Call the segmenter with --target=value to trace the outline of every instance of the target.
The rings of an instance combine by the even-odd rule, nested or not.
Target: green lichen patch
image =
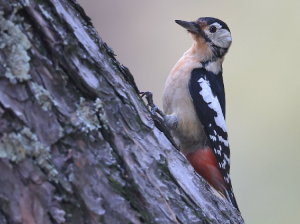
[[[31,78],[28,73],[30,69],[30,63],[29,65],[30,58],[27,53],[27,51],[31,46],[31,44],[26,36],[22,32],[18,26],[18,25],[9,20],[7,20],[2,16],[4,15],[3,11],[0,11],[0,49],[5,55],[6,60],[0,59],[0,63],[4,66],[6,70],[4,75],[11,80],[10,81],[14,83],[18,80],[19,81],[25,81]]]
[[[86,128],[87,126],[86,132],[90,131],[97,130],[102,127],[101,126],[100,123],[97,117],[93,108],[91,108],[83,97],[80,98],[80,103],[77,107],[77,111],[76,112],[79,119],[84,125]]]
[[[22,137],[20,134],[12,133],[8,135],[4,134],[4,135],[0,144],[0,158],[7,158],[11,160],[12,161],[18,162],[25,158],[26,156],[26,150],[22,143]]]
[[[43,86],[41,86],[33,82],[31,84],[31,89],[33,90],[35,98],[36,98],[38,102],[41,106],[44,111],[47,111],[52,109],[52,106],[53,104],[56,105],[56,103],[53,99],[49,91],[43,88]]]
[[[0,146],[0,158],[8,158],[9,160],[17,163],[24,159],[27,156],[34,158],[37,162],[38,165],[46,171],[51,179],[54,179],[58,173],[57,171],[49,161],[51,158],[50,152],[50,147],[45,145],[39,141],[36,135],[31,132],[29,128],[25,127],[18,133],[13,132],[8,134],[5,133],[1,139]]]

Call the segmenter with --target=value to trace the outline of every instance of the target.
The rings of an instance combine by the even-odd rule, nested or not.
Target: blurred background
[[[231,175],[234,191],[241,211],[246,223],[268,224],[299,223],[300,197],[300,103],[299,99],[300,93],[300,0],[283,1],[265,0],[242,1],[238,0],[219,1],[215,0],[153,0],[149,1],[139,0],[78,0],[88,15],[102,38],[115,52],[119,61],[130,69],[140,90],[154,92],[154,102],[162,109],[162,95],[164,84],[171,69],[182,55],[192,44],[191,38],[185,30],[174,22],[175,19],[191,21],[206,16],[218,18],[226,22],[232,32],[233,42],[222,67],[226,93],[226,120],[229,133],[231,148]]]

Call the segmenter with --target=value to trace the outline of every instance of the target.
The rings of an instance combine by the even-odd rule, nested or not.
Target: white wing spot
[[[229,145],[229,144],[228,140],[226,140],[221,136],[218,135],[218,137],[219,141],[224,143],[224,145],[228,147]]]
[[[219,146],[219,150],[216,150],[216,154],[219,154],[221,157],[221,151],[222,149],[220,145]]]
[[[230,158],[226,156],[228,155],[224,154],[224,161],[226,159],[228,164],[230,165]]]
[[[226,160],[225,158],[221,164],[221,168],[224,169],[225,169],[226,164]]]
[[[217,139],[215,136],[211,135],[208,136],[210,136],[210,140],[211,139],[214,141],[218,140]]]
[[[208,81],[203,79],[204,78],[200,78],[198,81],[200,86],[202,89],[199,93],[203,98],[203,100],[207,103],[210,108],[214,110],[217,114],[217,117],[214,117],[216,124],[225,132],[227,132],[226,124],[218,98],[216,96],[214,97]]]
[[[230,176],[229,173],[227,173],[227,177],[224,177],[224,179],[228,184],[230,180]]]

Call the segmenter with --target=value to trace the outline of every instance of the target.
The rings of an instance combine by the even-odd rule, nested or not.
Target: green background
[[[153,91],[155,103],[162,109],[161,99],[165,81],[170,71],[180,57],[192,45],[192,40],[186,31],[175,23],[175,19],[191,21],[206,16],[219,18],[228,24],[232,34],[233,42],[224,62],[223,71],[226,93],[226,120],[229,133],[231,149],[231,175],[234,191],[241,211],[246,223],[266,224],[271,223],[299,223],[300,197],[300,152],[299,148],[300,106],[299,98],[300,94],[300,68],[300,0],[285,1],[257,0],[250,1],[230,0],[225,1],[207,0],[153,0],[149,1],[141,0],[78,0],[91,18],[93,23],[100,35],[107,44],[113,48],[119,61],[130,69],[141,91]]]

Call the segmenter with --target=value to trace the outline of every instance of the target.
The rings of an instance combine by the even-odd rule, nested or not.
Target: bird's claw
[[[146,96],[145,97],[148,103],[148,105],[151,109],[151,113],[153,116],[157,116],[156,112],[157,113],[159,114],[161,119],[164,120],[165,115],[153,102],[153,93],[149,91],[144,91],[146,92],[140,92],[141,97],[142,97]]]
[[[145,92],[141,91],[140,90],[140,94],[139,92],[141,98],[145,96],[147,94],[152,94],[152,92],[146,91]]]
[[[145,97],[148,103],[148,105],[151,109],[151,114],[155,124],[157,128],[165,134],[165,135],[170,141],[175,148],[179,150],[179,149],[176,143],[172,137],[172,136],[168,127],[165,123],[165,119],[164,119],[166,115],[153,103],[153,96],[152,92],[147,91],[145,92],[140,92],[141,97]],[[160,115],[159,117],[157,114],[157,113]]]

